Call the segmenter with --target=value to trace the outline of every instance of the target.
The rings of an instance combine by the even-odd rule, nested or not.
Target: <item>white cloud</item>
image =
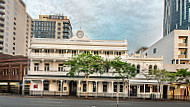
[[[131,52],[143,46],[149,46],[156,41],[162,37],[162,33],[163,9],[163,0],[23,0],[26,4],[28,13],[34,18],[38,18],[38,14],[56,14],[61,13],[67,16],[71,17],[71,21],[73,28],[73,34],[81,27],[91,39],[103,39],[122,40],[127,37],[128,43],[128,48]]]

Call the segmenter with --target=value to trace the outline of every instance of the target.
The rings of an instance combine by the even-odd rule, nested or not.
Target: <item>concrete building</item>
[[[164,33],[163,31],[163,36],[166,36],[167,35],[174,30],[189,30],[190,28],[190,11],[189,7],[190,5],[190,1],[188,0],[163,0],[165,1],[164,6],[164,16],[163,29]]]
[[[25,84],[31,83],[30,87],[23,87],[23,94],[38,95],[60,95],[60,96],[64,95],[85,96],[87,89],[87,85],[83,74],[81,74],[77,77],[71,78],[65,75],[69,72],[70,68],[63,63],[70,59],[73,55],[82,53],[88,51],[92,54],[98,54],[102,57],[111,60],[118,56],[122,57],[122,60],[132,64],[137,68],[137,74],[135,78],[125,81],[125,85],[124,87],[121,80],[115,78],[114,70],[112,69],[108,72],[106,72],[100,76],[99,72],[90,75],[90,79],[88,81],[89,85],[88,92],[88,96],[99,97],[97,96],[110,97],[117,97],[117,89],[119,92],[119,97],[129,97],[131,96],[141,98],[150,98],[150,94],[155,94],[156,98],[159,98],[160,94],[167,96],[168,88],[169,89],[167,84],[163,85],[159,90],[158,84],[156,80],[146,80],[144,74],[147,74],[149,70],[154,69],[163,69],[163,58],[158,56],[147,56],[138,54],[128,55],[127,44],[126,40],[122,41],[100,40],[91,40],[85,35],[83,31],[79,30],[72,38],[68,39],[61,40],[57,39],[37,38],[33,38],[31,42],[30,52],[29,56],[30,62],[30,70],[27,76],[24,77],[23,82]],[[25,92],[29,89],[29,93]]]
[[[27,74],[29,63],[28,64],[28,59],[27,57],[19,56],[13,56],[5,54],[0,54],[0,93],[6,93],[21,94],[22,88],[21,83],[22,85],[22,82],[23,76]]]
[[[8,54],[13,55],[22,55],[26,56],[28,53],[28,49],[30,42],[31,35],[32,19],[27,13],[26,10],[26,6],[22,0],[0,0],[0,53]]]
[[[67,39],[71,37],[72,37],[72,27],[70,21],[66,16],[58,15],[39,15],[39,19],[35,19],[33,22],[33,37],[36,38],[46,38],[63,39]]]
[[[174,30],[168,35],[161,39],[157,42],[151,46],[145,51],[143,53],[148,56],[149,55],[154,55],[163,56],[164,60],[164,64],[190,64],[190,31],[188,30]]]

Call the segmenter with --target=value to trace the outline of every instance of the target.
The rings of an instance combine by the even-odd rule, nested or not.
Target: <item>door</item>
[[[76,96],[77,92],[77,82],[75,81],[70,81],[69,87],[69,89],[70,87],[69,92],[71,96]]]
[[[163,88],[163,98],[166,99],[167,97],[168,86],[166,85],[164,85]]]
[[[130,92],[130,96],[137,96],[137,86],[131,86]]]

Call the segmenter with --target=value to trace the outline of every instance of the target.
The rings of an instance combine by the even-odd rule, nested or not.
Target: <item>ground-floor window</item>
[[[114,86],[114,92],[117,92],[117,83],[115,81]]]
[[[49,81],[44,81],[44,91],[49,91]]]
[[[83,92],[86,92],[87,90],[86,91],[87,87],[87,86],[84,82],[83,87]]]
[[[97,83],[93,82],[93,92],[96,92],[96,84]]]
[[[58,91],[62,91],[61,88],[61,81],[58,81],[58,86],[59,84]]]
[[[157,92],[158,88],[157,90],[157,85],[153,85],[152,88],[152,92]]]
[[[140,92],[144,92],[144,85],[141,85],[140,88]]]
[[[120,92],[123,92],[123,82],[120,82]]]
[[[150,86],[151,85],[147,84],[145,86],[145,92],[150,92]]]
[[[103,82],[103,92],[107,92],[107,83],[105,82]]]

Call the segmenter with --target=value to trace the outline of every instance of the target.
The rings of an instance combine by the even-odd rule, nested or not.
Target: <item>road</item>
[[[40,98],[30,98],[18,97],[14,97],[0,96],[0,107],[116,107],[116,101],[104,100],[85,100],[67,99],[58,99]],[[119,103],[119,107],[190,107],[190,102],[157,102],[135,101],[122,101]]]

